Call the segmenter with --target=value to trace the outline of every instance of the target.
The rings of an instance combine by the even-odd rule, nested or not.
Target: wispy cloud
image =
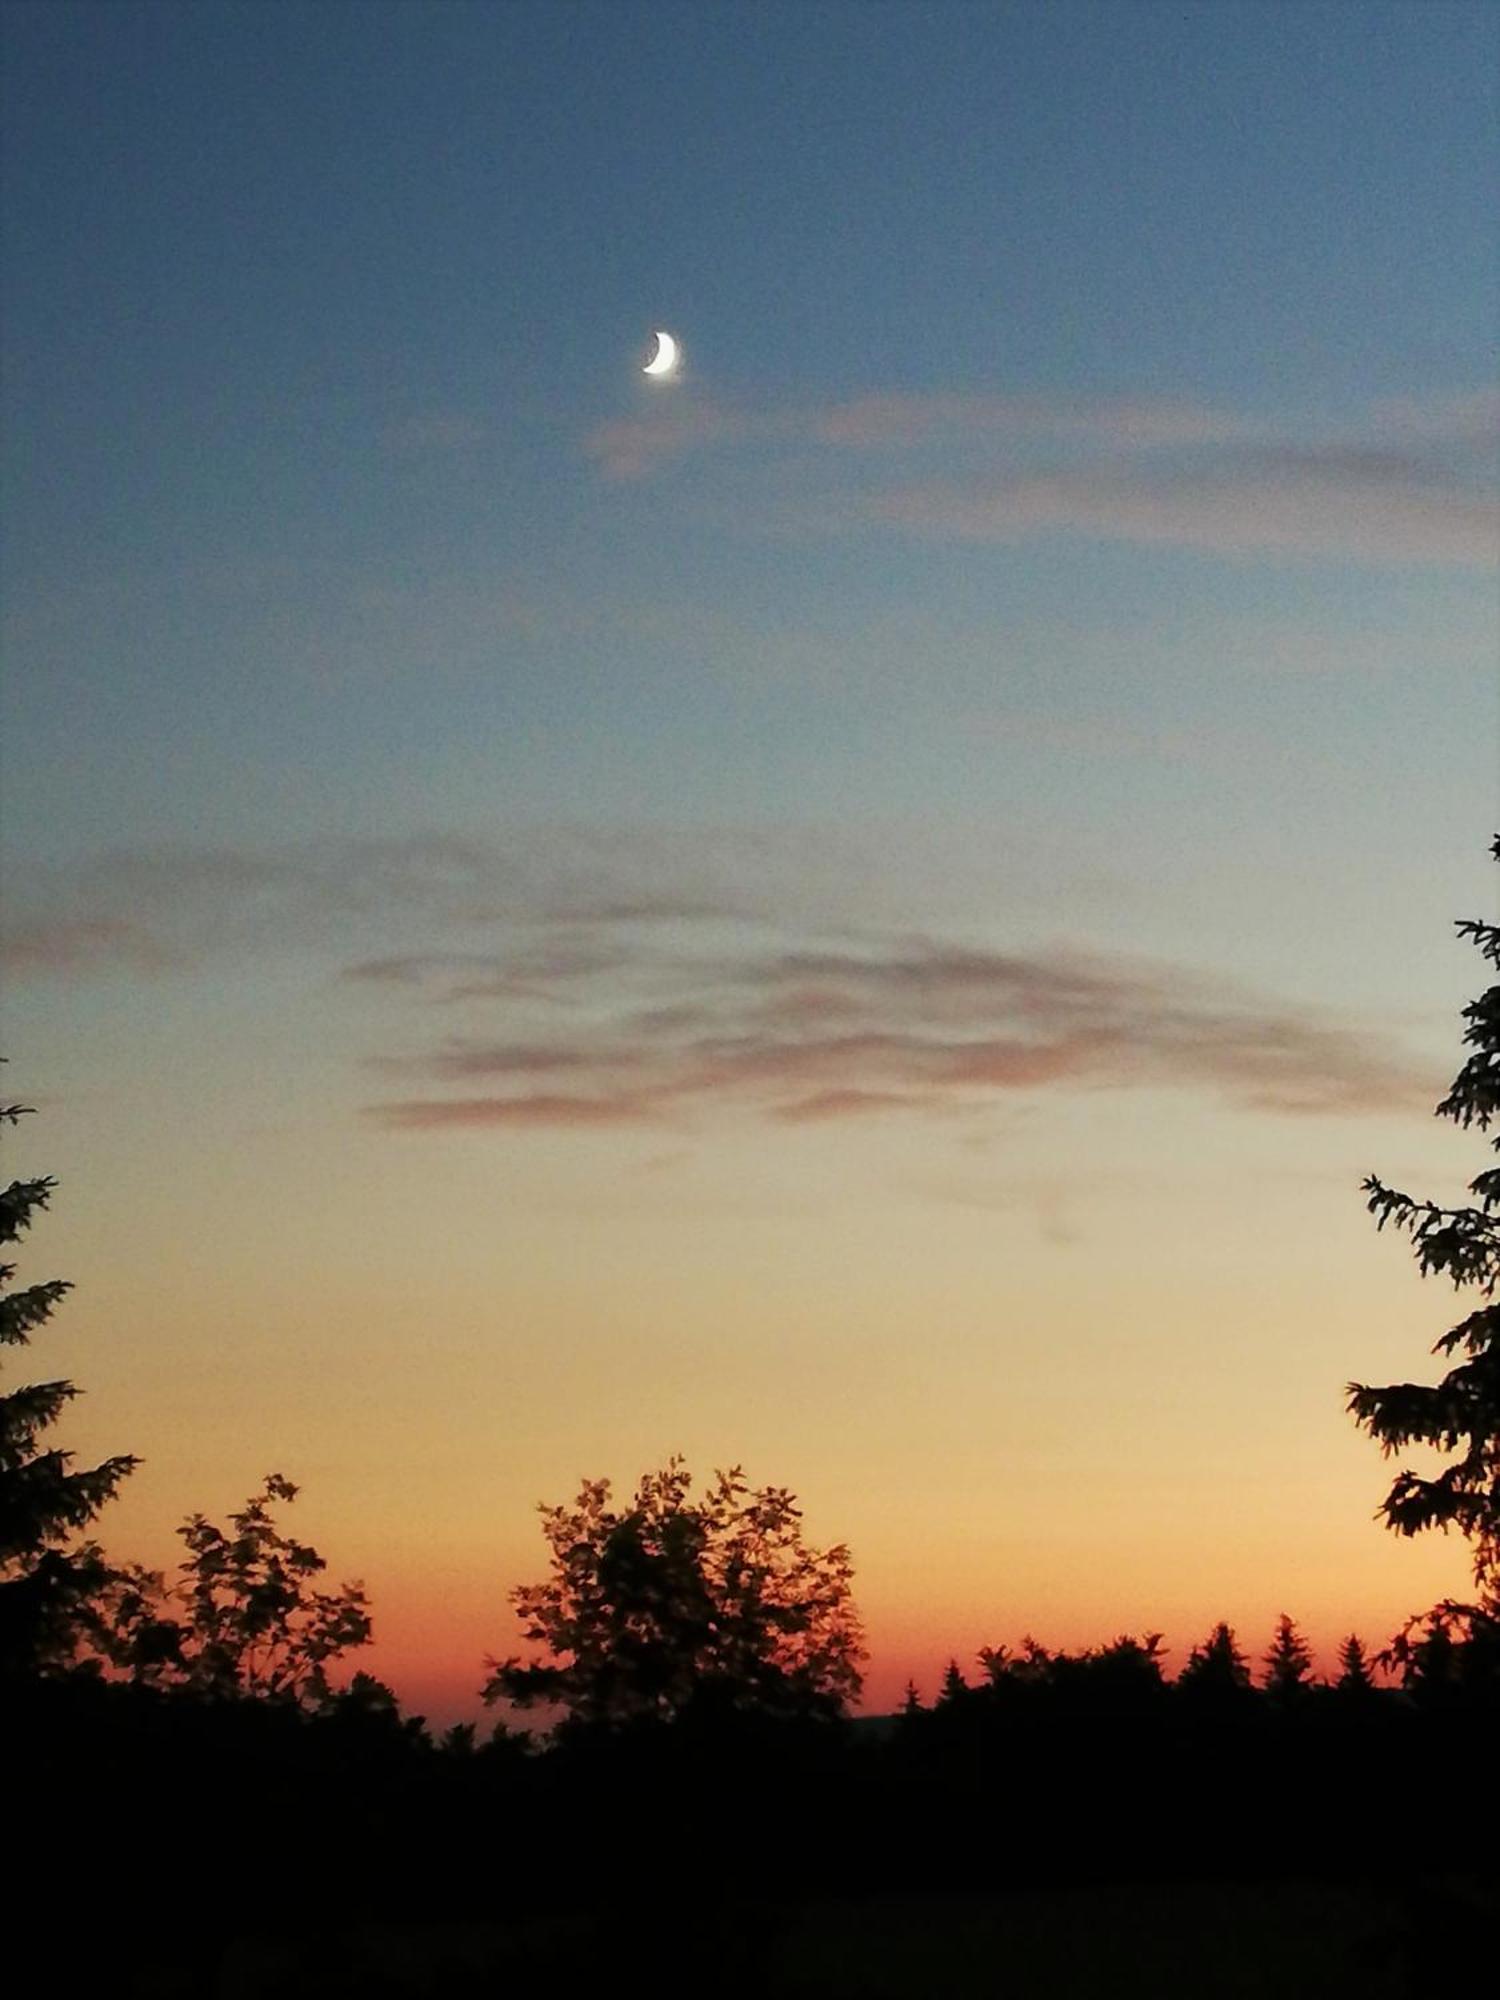
[[[1233,556],[1273,554],[1487,567],[1500,564],[1500,504],[1485,494],[1433,479],[1423,468],[1312,455],[1269,462],[1258,453],[1217,471],[1147,474],[1086,470],[956,483],[930,482],[889,489],[858,503],[856,511],[870,519],[931,536],[975,542],[1011,542],[1029,535],[1062,533],[1203,550]]]
[[[607,943],[609,931],[685,921],[733,920],[753,916],[759,896],[796,868],[797,847],[705,828],[692,840],[667,830],[556,826],[518,831],[508,840],[485,841],[435,833],[393,838],[324,839],[251,847],[162,846],[108,852],[66,868],[37,872],[14,897],[16,912],[0,936],[0,952],[11,975],[85,974],[113,962],[144,968],[192,964],[220,952],[343,947],[375,930],[388,939],[414,935],[422,944],[363,956],[345,976],[373,982],[411,983],[434,959],[430,941],[511,925],[543,927],[533,942],[534,962],[507,963],[507,978],[550,980],[571,971],[594,972],[616,962]],[[482,987],[499,974],[493,956],[481,949],[452,952],[445,944],[436,958]]]
[[[1086,446],[1145,449],[1209,443],[1252,434],[1255,428],[1239,415],[1194,402],[1162,398],[1089,399],[954,392],[884,392],[817,406],[741,408],[705,401],[682,401],[669,411],[603,423],[584,438],[584,451],[609,478],[638,479],[669,460],[718,448],[776,445],[825,447],[840,453],[907,449],[949,439],[1056,439]]]
[[[1359,416],[1328,423],[1257,418],[1181,398],[1096,399],[943,392],[890,392],[806,408],[739,410],[686,402],[670,413],[601,426],[584,447],[608,478],[637,479],[689,454],[769,449],[811,503],[792,510],[803,531],[873,523],[926,536],[987,543],[1058,534],[1197,549],[1234,557],[1298,556],[1491,568],[1500,564],[1500,513],[1493,462],[1500,439],[1500,396],[1488,389],[1377,403]],[[841,470],[858,454],[858,473]]]
[[[0,964],[11,977],[94,974],[114,968],[151,973],[165,970],[177,962],[173,953],[139,923],[110,918],[51,916],[0,925]]]
[[[665,460],[715,446],[792,434],[786,419],[763,413],[740,412],[708,401],[684,402],[670,410],[643,417],[606,421],[585,437],[584,450],[609,478],[624,480],[639,478]]]
[[[614,1126],[696,1120],[722,1110],[800,1127],[887,1115],[962,1118],[1025,1092],[1189,1088],[1242,1108],[1289,1114],[1353,1114],[1427,1102],[1437,1085],[1394,1044],[1354,1022],[1250,991],[1193,968],[1027,942],[1009,950],[931,928],[916,935],[883,915],[910,843],[856,857],[835,839],[730,829],[629,834],[597,827],[539,830],[494,843],[444,836],[299,843],[268,849],[164,849],[107,855],[29,890],[9,932],[10,972],[81,978],[107,970],[153,973],[228,953],[253,964],[294,952],[322,960],[364,1044],[363,1072],[387,1090],[365,1115],[393,1128]],[[1003,926],[1004,899],[986,891],[987,927]],[[920,873],[929,908],[934,894],[930,854]],[[1087,876],[1072,905],[1087,908]]]
[[[378,1060],[443,1085],[486,1084],[484,1094],[412,1098],[367,1106],[369,1116],[394,1126],[597,1124],[676,1119],[726,1104],[793,1126],[892,1113],[950,1116],[982,1108],[1004,1094],[1050,1088],[1206,1090],[1241,1108],[1290,1114],[1352,1114],[1418,1105],[1430,1097],[1434,1083],[1385,1038],[1178,968],[1077,953],[999,953],[934,940],[869,936],[855,943],[704,959],[657,959],[653,970],[677,1003],[633,1012],[598,992],[588,1022],[519,1039],[472,1033],[403,1059]]]
[[[945,437],[1050,438],[1097,447],[1150,449],[1221,442],[1253,433],[1255,427],[1237,414],[1193,402],[1162,398],[1076,399],[988,394],[887,393],[867,395],[808,414],[806,432],[825,444],[863,450],[917,446]]]

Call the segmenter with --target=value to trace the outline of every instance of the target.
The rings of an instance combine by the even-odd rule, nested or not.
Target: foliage
[[[1440,1701],[1479,1692],[1500,1696],[1500,1617],[1483,1607],[1445,1599],[1425,1613],[1412,1616],[1378,1658],[1379,1664],[1398,1673],[1404,1689],[1427,1701]]]
[[[1049,1650],[1028,1634],[1016,1653],[1004,1645],[981,1648],[978,1657],[987,1679],[980,1692],[990,1701],[1010,1702],[1017,1699],[1059,1701],[1076,1713],[1091,1710],[1116,1714],[1153,1703],[1164,1688],[1160,1662],[1162,1634],[1149,1632],[1143,1639],[1123,1634],[1107,1644],[1074,1652]]]
[[[218,1699],[256,1698],[333,1712],[394,1710],[394,1696],[370,1675],[358,1675],[351,1689],[335,1697],[327,1679],[327,1666],[338,1656],[369,1641],[371,1621],[363,1588],[350,1582],[333,1591],[317,1589],[313,1581],[327,1566],[316,1550],[279,1532],[272,1514],[273,1503],[294,1501],[298,1487],[274,1473],[230,1520],[228,1531],[196,1513],[178,1531],[188,1550],[179,1582],[169,1587],[158,1574],[138,1568],[123,1573],[114,1600],[108,1647],[110,1657],[140,1682]]]
[[[1409,1536],[1433,1527],[1457,1529],[1471,1544],[1474,1575],[1482,1606],[1500,1607],[1500,1301],[1500,1168],[1490,1167],[1468,1184],[1476,1204],[1451,1209],[1395,1191],[1371,1175],[1363,1185],[1379,1228],[1391,1223],[1410,1234],[1421,1272],[1447,1275],[1456,1288],[1473,1287],[1484,1302],[1437,1341],[1432,1352],[1466,1356],[1437,1384],[1348,1385],[1348,1409],[1389,1456],[1416,1442],[1449,1455],[1450,1463],[1430,1479],[1406,1468],[1397,1475],[1380,1510],[1392,1531]],[[1471,1052],[1435,1114],[1485,1132],[1500,1111],[1500,984],[1494,984],[1464,1010],[1464,1040]],[[1500,968],[1500,926],[1462,919],[1457,931],[1477,944],[1486,960]],[[1491,851],[1500,860],[1500,835]]]
[[[70,1380],[56,1380],[22,1386],[0,1397],[0,1672],[49,1670],[67,1663],[109,1574],[97,1545],[74,1540],[112,1497],[138,1461],[129,1455],[115,1456],[88,1470],[74,1470],[72,1452],[43,1446],[41,1438],[79,1391]],[[0,1293],[0,1346],[26,1346],[72,1286],[55,1279]],[[49,1202],[56,1182],[44,1178],[13,1182],[0,1193],[0,1247],[16,1242]],[[0,1124],[16,1125],[31,1107],[0,1103]],[[12,1280],[16,1265],[0,1261],[0,1287]]]
[[[851,1593],[852,1568],[847,1548],[807,1549],[794,1496],[783,1488],[750,1489],[738,1467],[718,1473],[701,1500],[690,1500],[691,1477],[674,1457],[663,1470],[643,1476],[627,1509],[611,1508],[608,1480],[584,1481],[573,1506],[542,1506],[543,1531],[552,1553],[552,1574],[546,1582],[518,1587],[510,1594],[527,1639],[552,1654],[552,1662],[491,1661],[483,1699],[563,1705],[572,1726],[612,1728],[728,1711],[780,1718],[835,1715],[859,1692],[864,1644]]]

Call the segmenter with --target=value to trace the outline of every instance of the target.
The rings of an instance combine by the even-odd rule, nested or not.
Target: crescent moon
[[[654,377],[662,377],[672,374],[677,368],[680,354],[679,343],[668,331],[657,330],[654,335],[656,346],[651,358],[643,367],[643,374]]]

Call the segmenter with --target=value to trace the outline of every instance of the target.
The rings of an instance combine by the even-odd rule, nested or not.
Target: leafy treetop
[[[735,1711],[779,1718],[837,1714],[861,1687],[862,1634],[851,1592],[852,1566],[846,1547],[812,1550],[803,1543],[800,1511],[788,1489],[750,1487],[738,1466],[718,1473],[700,1500],[690,1498],[691,1476],[675,1457],[662,1470],[644,1475],[628,1507],[612,1507],[608,1480],[584,1481],[572,1506],[542,1506],[543,1530],[553,1558],[550,1578],[511,1592],[526,1638],[551,1653],[550,1662],[491,1661],[484,1699],[561,1705],[571,1726],[615,1729],[642,1722]]]

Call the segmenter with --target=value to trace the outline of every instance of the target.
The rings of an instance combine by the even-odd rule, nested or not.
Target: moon
[[[654,335],[656,345],[652,355],[641,371],[648,376],[659,378],[668,377],[676,372],[680,359],[680,347],[678,341],[666,330],[657,330]]]

